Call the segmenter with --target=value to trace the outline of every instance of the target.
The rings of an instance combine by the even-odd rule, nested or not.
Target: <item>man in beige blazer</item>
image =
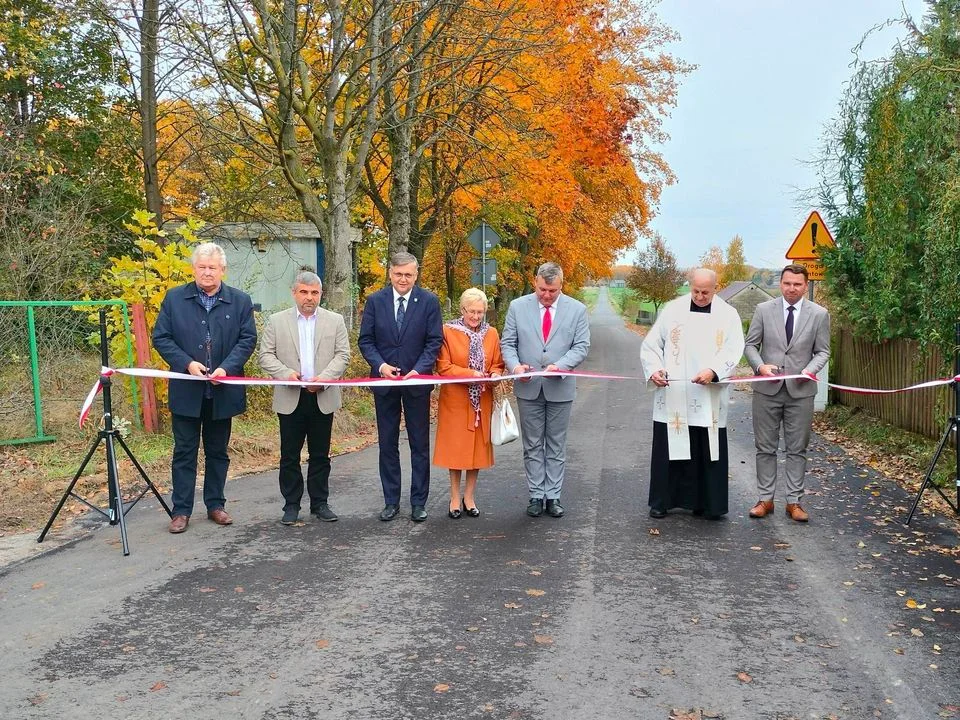
[[[308,449],[307,489],[310,499],[310,513],[327,522],[337,521],[338,517],[329,506],[330,444],[334,412],[341,407],[341,391],[337,385],[325,386],[321,382],[340,378],[346,369],[350,356],[349,340],[343,316],[318,307],[323,290],[320,278],[309,269],[304,269],[296,277],[292,291],[295,307],[271,315],[263,332],[259,360],[262,369],[274,378],[319,382],[316,386],[274,386],[273,410],[278,413],[280,428],[280,451],[279,486],[284,499],[282,523],[289,526],[297,522],[304,488],[300,458],[305,439]]]

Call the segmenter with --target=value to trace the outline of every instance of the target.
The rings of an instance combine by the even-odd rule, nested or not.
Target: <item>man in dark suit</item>
[[[803,265],[791,264],[782,269],[780,286],[783,296],[757,305],[745,341],[745,356],[756,373],[763,376],[802,374],[816,375],[828,362],[830,351],[830,318],[826,309],[804,298],[808,285],[807,269]],[[817,383],[813,380],[760,381],[753,384],[753,421],[756,450],[756,471],[759,500],[749,513],[751,518],[762,518],[774,511],[773,501],[777,476],[777,457],[781,425],[786,449],[786,514],[794,521],[807,523],[809,516],[799,503],[804,491],[806,452],[810,437]]]
[[[229,525],[233,520],[225,510],[224,490],[229,463],[228,446],[233,417],[246,409],[245,387],[217,384],[214,378],[226,376],[242,376],[244,366],[255,348],[257,335],[251,298],[245,293],[222,283],[227,259],[221,247],[213,243],[202,243],[194,249],[192,260],[195,281],[166,292],[153,333],[153,345],[173,371],[208,378],[207,382],[184,380],[170,380],[168,406],[171,412],[174,447],[172,460],[173,508],[169,529],[172,534],[186,530],[194,505],[199,444],[202,436],[205,456],[205,469],[203,495],[209,519],[219,525]]]
[[[363,356],[370,366],[372,377],[398,379],[397,388],[373,388],[377,420],[379,448],[379,469],[385,504],[379,518],[388,522],[398,515],[401,487],[401,471],[399,453],[399,435],[401,412],[405,418],[411,455],[411,520],[422,523],[428,517],[425,508],[429,491],[430,457],[430,385],[403,386],[402,380],[412,375],[432,373],[443,340],[442,319],[438,297],[415,285],[418,275],[418,261],[412,254],[401,252],[390,257],[389,268],[390,285],[367,298],[362,316],[358,345]]]

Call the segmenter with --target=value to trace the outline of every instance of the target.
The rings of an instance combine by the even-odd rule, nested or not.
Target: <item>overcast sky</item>
[[[761,267],[780,267],[785,263],[784,254],[812,208],[801,201],[799,190],[815,187],[815,172],[806,163],[816,156],[826,124],[835,116],[845,83],[851,76],[852,50],[871,27],[902,15],[904,6],[919,24],[926,5],[918,0],[834,0],[661,0],[656,14],[682,37],[671,49],[676,56],[699,67],[681,81],[677,106],[663,125],[672,138],[661,150],[678,178],[676,184],[665,189],[653,229],[660,232],[682,267],[693,266],[710,245],[726,246],[735,234],[743,236],[747,263]],[[862,56],[869,58],[885,57],[905,30],[899,25],[874,34],[866,44]],[[633,263],[635,252],[624,258]]]

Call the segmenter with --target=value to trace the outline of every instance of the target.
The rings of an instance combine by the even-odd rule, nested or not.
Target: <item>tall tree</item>
[[[826,283],[839,316],[859,334],[876,340],[909,336],[953,354],[953,327],[960,302],[960,256],[960,115],[956,110],[960,92],[960,0],[931,0],[922,27],[908,17],[901,19],[910,34],[884,62],[860,62],[848,86],[836,123],[828,129],[820,165],[820,203],[835,231],[836,249],[825,253]]]
[[[718,282],[718,286],[724,276],[726,264],[723,252],[719,245],[712,246],[700,257],[699,262],[700,267],[706,268],[712,270],[717,274]]]
[[[218,100],[263,154],[278,163],[306,218],[317,227],[325,248],[325,294],[332,309],[344,314],[349,326],[353,323],[353,298],[351,256],[351,210],[361,181],[364,164],[378,121],[376,102],[384,80],[381,70],[384,57],[396,49],[385,45],[385,27],[395,0],[373,0],[369,4],[334,0],[306,5],[295,0],[252,0],[222,0],[215,4],[197,0],[190,18],[185,18],[184,29],[192,34],[208,85],[218,90]]]
[[[678,269],[675,256],[668,248],[661,235],[656,233],[646,249],[640,253],[627,282],[628,287],[635,291],[640,299],[654,304],[656,315],[661,305],[677,296],[677,289],[683,280],[683,273]]]
[[[746,280],[750,277],[751,272],[746,263],[743,246],[743,238],[738,234],[733,237],[727,247],[725,261],[722,274],[720,278],[720,286],[725,287],[729,285],[733,282]]]

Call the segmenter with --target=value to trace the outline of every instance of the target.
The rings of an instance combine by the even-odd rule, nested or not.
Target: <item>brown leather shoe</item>
[[[788,503],[786,506],[786,514],[793,520],[799,522],[806,522],[810,519],[808,513],[802,508],[800,504],[792,504]]]
[[[773,501],[764,501],[760,500],[750,510],[748,515],[752,518],[762,518],[769,514],[773,513],[774,509],[774,505]]]
[[[173,534],[183,533],[187,528],[189,521],[189,517],[182,515],[173,515],[168,527],[168,531]]]
[[[216,508],[216,509],[209,511],[207,515],[210,520],[219,525],[224,526],[232,524],[233,521],[229,514],[222,508]]]

